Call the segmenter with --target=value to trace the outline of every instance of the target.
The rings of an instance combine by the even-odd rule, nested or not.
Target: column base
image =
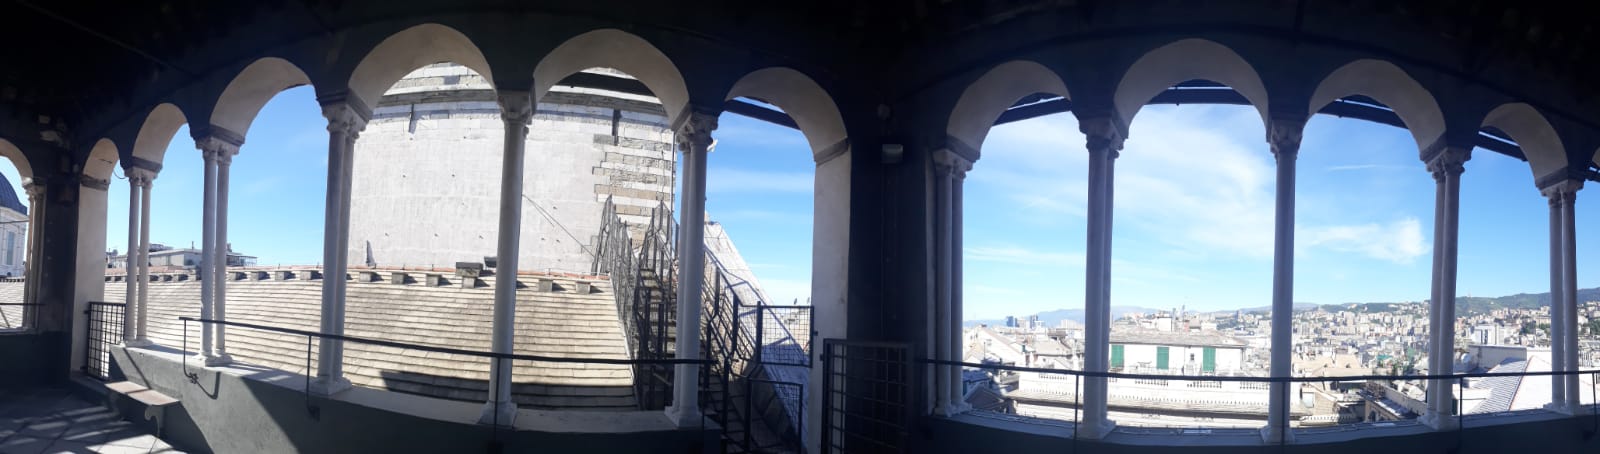
[[[147,339],[132,339],[123,341],[122,347],[127,348],[146,348],[155,345],[153,342]]]
[[[1295,439],[1292,429],[1292,426],[1287,428],[1271,426],[1261,427],[1260,431],[1263,441],[1270,444],[1287,443],[1293,443]]]
[[[702,414],[698,408],[694,407],[682,407],[674,405],[667,407],[664,411],[667,416],[680,428],[686,428],[699,427],[704,423]]]
[[[1105,419],[1097,421],[1085,420],[1077,427],[1076,436],[1079,438],[1095,440],[1104,439],[1116,428],[1116,424],[1114,420]]]
[[[349,380],[343,377],[328,378],[322,377],[316,377],[311,381],[309,391],[313,394],[321,396],[332,396],[352,388],[353,386]]]
[[[495,401],[487,401],[481,413],[478,423],[482,425],[486,425],[502,427],[513,427],[518,411],[517,405],[513,402],[508,401],[502,402],[497,405]]]
[[[1456,416],[1440,413],[1434,413],[1430,412],[1423,415],[1418,419],[1421,423],[1437,431],[1447,431],[1456,429],[1458,426]]]
[[[231,364],[234,360],[230,356],[225,353],[213,355],[207,354],[202,354],[203,364],[207,367],[217,367]]]

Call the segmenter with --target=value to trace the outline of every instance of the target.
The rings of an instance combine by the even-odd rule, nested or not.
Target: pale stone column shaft
[[[200,319],[212,320],[214,313],[214,265],[212,258],[215,250],[215,222],[217,168],[216,164],[218,152],[214,149],[201,149],[203,159],[204,173],[202,189],[203,195],[202,226],[202,252],[199,261],[198,277],[201,281],[201,308]],[[200,354],[205,362],[209,363],[213,361],[215,327],[211,324],[201,323],[201,349]]]
[[[941,149],[934,153],[936,247],[937,287],[938,326],[937,332],[939,359],[947,361],[963,360],[960,297],[960,242],[959,233],[961,220],[959,187],[965,174],[971,167],[971,161],[949,149]],[[951,415],[965,411],[961,366],[943,366],[936,369],[936,387],[937,411],[944,415]]]
[[[326,187],[322,297],[320,331],[325,334],[344,335],[346,269],[344,263],[347,253],[349,193],[354,142],[367,122],[365,107],[353,97],[344,97],[322,103],[323,113],[328,120],[329,143],[328,174]],[[349,388],[351,384],[343,375],[343,356],[342,341],[320,338],[318,344],[317,378],[312,385],[312,392],[324,395],[331,395]]]
[[[46,185],[40,179],[29,179],[24,184],[24,188],[29,198],[29,207],[27,223],[27,231],[24,236],[25,246],[23,257],[24,267],[23,271],[24,283],[24,303],[37,303],[37,295],[41,282],[34,272],[37,268],[37,264],[42,256],[42,249],[39,245],[42,208],[45,198]],[[22,311],[23,315],[22,323],[25,330],[31,330],[37,318],[37,308],[32,306],[24,306]]]
[[[214,226],[213,250],[210,259],[212,266],[212,287],[214,291],[212,312],[211,316],[213,320],[226,321],[226,295],[228,254],[227,229],[229,182],[229,172],[233,156],[237,154],[239,149],[237,144],[223,143],[218,146],[216,158],[217,173],[216,188],[216,199],[212,222]],[[230,363],[232,358],[226,353],[225,337],[227,326],[220,324],[213,325],[214,335],[213,351],[209,358],[209,365],[220,365]]]
[[[700,345],[701,310],[706,251],[704,245],[706,166],[713,133],[717,125],[717,115],[708,113],[692,112],[676,136],[683,154],[684,181],[679,231],[680,239],[677,303],[677,336],[675,340],[676,358],[700,359],[702,355]],[[667,412],[679,427],[699,426],[702,422],[698,399],[699,382],[698,365],[680,364],[675,367],[673,386],[673,401]]]
[[[136,338],[136,317],[138,289],[138,266],[140,237],[139,233],[141,206],[141,193],[144,189],[142,181],[143,177],[140,169],[128,167],[126,173],[129,184],[128,232],[127,251],[125,255],[125,293],[123,313],[123,337],[126,344]]]
[[[1562,253],[1561,261],[1562,269],[1562,298],[1559,303],[1563,308],[1563,316],[1560,321],[1564,328],[1564,357],[1558,361],[1563,362],[1565,371],[1580,371],[1577,320],[1578,307],[1577,294],[1575,203],[1577,190],[1582,188],[1582,180],[1573,180],[1570,191],[1561,199],[1560,209],[1561,213]],[[1568,413],[1577,414],[1582,410],[1580,398],[1580,375],[1569,375],[1561,377],[1564,384],[1564,408]],[[1553,297],[1552,304],[1557,304]]]
[[[139,238],[140,237],[138,254],[139,260],[138,308],[137,313],[136,331],[134,342],[140,345],[150,345],[147,335],[150,274],[150,231],[154,174],[142,179]]]
[[[1429,375],[1453,374],[1453,364],[1455,333],[1455,299],[1458,251],[1459,223],[1459,200],[1460,178],[1464,171],[1464,163],[1470,159],[1470,149],[1444,148],[1435,155],[1428,157],[1427,168],[1436,182],[1435,229],[1433,275],[1433,297],[1431,311]],[[1428,385],[1427,413],[1423,418],[1423,422],[1438,430],[1448,430],[1455,427],[1454,380],[1434,380]]]
[[[951,290],[950,296],[951,330],[953,335],[951,339],[952,361],[964,361],[963,303],[962,288],[963,279],[962,268],[963,183],[966,173],[971,169],[972,161],[957,160],[951,176],[950,186],[951,240],[949,244],[951,270],[950,274]],[[965,400],[965,390],[962,366],[952,366],[950,373],[952,384],[950,390],[952,394],[951,403],[953,412],[957,414],[971,409]]]
[[[1268,128],[1268,140],[1276,161],[1276,188],[1274,262],[1270,362],[1270,377],[1292,377],[1294,247],[1296,164],[1305,119],[1274,118]],[[1288,425],[1291,383],[1274,381],[1270,387],[1268,422],[1262,434],[1269,443],[1292,439],[1292,432],[1285,429]]]
[[[517,274],[518,270],[519,247],[526,137],[533,110],[532,98],[527,91],[500,91],[499,97],[504,127],[504,146],[501,181],[496,272],[491,348],[494,353],[509,354],[514,352]],[[480,416],[480,424],[513,425],[517,408],[511,393],[514,362],[509,360],[495,360],[490,363],[490,397]]]
[[[1088,175],[1085,294],[1085,336],[1084,371],[1109,372],[1110,294],[1109,290],[1111,222],[1110,218],[1113,214],[1113,182],[1114,162],[1122,145],[1122,134],[1110,117],[1080,118],[1080,130],[1085,134],[1088,153]],[[1085,377],[1083,381],[1083,394],[1079,396],[1082,410],[1082,424],[1077,436],[1092,439],[1104,438],[1115,426],[1115,422],[1109,419],[1107,410],[1108,382],[1104,377]]]
[[[936,152],[934,171],[934,224],[935,302],[935,359],[949,361],[953,356],[950,340],[955,336],[952,332],[951,295],[952,289],[949,245],[951,241],[951,215],[948,211],[950,206],[950,165],[939,163],[937,159],[940,154],[954,154],[946,150]],[[946,365],[936,365],[933,369],[935,392],[935,413],[946,417],[953,414],[951,389],[953,385],[949,371],[954,367]]]
[[[1549,205],[1549,250],[1551,294],[1550,316],[1551,354],[1551,369],[1558,372],[1564,370],[1565,346],[1564,337],[1565,325],[1558,322],[1566,316],[1562,302],[1564,293],[1562,261],[1562,221],[1560,199],[1563,195],[1558,185],[1541,189]],[[1551,386],[1552,398],[1551,403],[1547,408],[1558,410],[1565,401],[1565,389],[1563,377],[1551,376]]]

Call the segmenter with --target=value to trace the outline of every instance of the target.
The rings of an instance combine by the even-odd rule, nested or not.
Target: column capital
[[[1114,159],[1119,156],[1119,152],[1123,147],[1126,128],[1119,125],[1119,121],[1113,115],[1079,118],[1079,129],[1086,137],[1088,151],[1092,153],[1109,152],[1110,157]]]
[[[203,159],[209,162],[217,162],[222,165],[229,165],[233,156],[238,154],[243,143],[242,139],[224,134],[212,134],[196,139],[196,148],[201,150]],[[212,132],[218,132],[214,128]]]
[[[153,170],[141,167],[130,167],[125,170],[126,175],[131,185],[143,187],[149,185],[151,181],[157,177],[157,172]]]
[[[718,118],[715,114],[693,111],[684,113],[688,116],[682,121],[682,125],[677,129],[677,140],[679,145],[685,152],[702,148],[710,149],[712,141],[712,132],[718,127]]]
[[[41,180],[28,179],[22,186],[31,200],[38,200],[46,195],[47,185]]]
[[[341,133],[351,137],[357,137],[364,129],[370,117],[370,110],[358,100],[353,97],[342,97],[335,101],[322,103],[323,116],[328,120],[327,130],[331,133]]]
[[[503,121],[507,124],[530,125],[534,110],[534,103],[530,92],[515,90],[497,90],[497,96]]]
[[[1302,139],[1304,127],[1307,120],[1305,116],[1275,115],[1270,118],[1267,127],[1267,140],[1275,157],[1293,159],[1297,158],[1298,153]]]
[[[963,155],[948,148],[942,148],[935,151],[932,156],[935,170],[937,175],[944,176],[952,176],[959,180],[964,179],[966,173],[972,169],[973,162]]]
[[[1545,182],[1541,182],[1540,189],[1542,195],[1549,199],[1550,204],[1554,205],[1560,203],[1565,202],[1569,203],[1575,200],[1576,192],[1583,188],[1583,180],[1570,178],[1566,178],[1557,180]]]
[[[1447,176],[1460,176],[1464,171],[1464,163],[1471,159],[1470,148],[1452,147],[1444,147],[1423,158],[1427,169],[1437,181]]]

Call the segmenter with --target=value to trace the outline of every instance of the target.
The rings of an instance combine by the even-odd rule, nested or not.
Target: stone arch
[[[180,127],[184,126],[187,122],[185,114],[176,106],[170,103],[162,103],[154,108],[146,118],[137,135],[132,150],[132,157],[158,164],[162,162],[165,151]]]
[[[0,137],[0,155],[10,160],[13,165],[17,168],[19,175],[23,181],[18,184],[22,184],[31,180],[33,176],[31,165],[20,149],[10,142]]]
[[[1177,84],[1192,80],[1208,80],[1226,85],[1238,92],[1258,110],[1265,124],[1267,120],[1268,93],[1257,71],[1245,60],[1230,48],[1212,41],[1194,38],[1176,41],[1146,53],[1131,65],[1119,83],[1113,99],[1122,124],[1129,125],[1139,109],[1161,92]]]
[[[304,72],[290,61],[275,57],[264,57],[245,67],[226,87],[219,97],[209,121],[211,125],[237,134],[242,137],[246,135],[254,119],[267,102],[279,93],[287,89],[312,83]]]
[[[1569,165],[1561,139],[1555,129],[1537,109],[1525,103],[1515,102],[1500,105],[1486,114],[1481,127],[1493,127],[1505,133],[1518,144],[1527,160],[1535,180],[1565,169]]]
[[[1364,95],[1379,101],[1390,107],[1411,132],[1420,150],[1429,147],[1443,136],[1445,129],[1445,119],[1436,99],[1429,91],[1403,70],[1390,62],[1371,59],[1362,59],[1348,63],[1332,72],[1318,85],[1311,98],[1309,113],[1313,113],[1340,98],[1353,95]]]
[[[1053,71],[1034,61],[1018,60],[1004,63],[994,67],[966,88],[951,111],[947,126],[947,137],[973,150],[978,150],[996,121],[1003,113],[1020,99],[1038,92],[1070,98],[1070,94],[1061,78]]]
[[[467,37],[455,29],[442,25],[429,23],[418,25],[391,35],[367,53],[352,73],[348,85],[352,93],[367,106],[375,106],[385,92],[404,76],[416,69],[433,63],[450,62],[464,66],[476,72],[491,83],[494,79],[486,59],[478,47]]]
[[[645,85],[660,102],[665,110],[669,124],[676,125],[687,108],[689,100],[687,85],[676,65],[656,47],[638,36],[616,29],[601,29],[584,33],[567,40],[544,57],[534,69],[535,101],[539,100],[558,82],[566,77],[586,69],[601,67],[612,68],[626,73]]]
[[[725,99],[730,100],[740,97],[754,98],[779,107],[794,121],[812,149],[814,158],[820,162],[830,157],[837,147],[845,146],[846,132],[843,120],[836,105],[831,96],[810,78],[796,70],[784,67],[771,67],[748,73],[733,85]]]
[[[98,180],[109,180],[119,159],[118,150],[114,142],[106,138],[102,138],[96,142],[83,166],[82,174],[87,177]]]

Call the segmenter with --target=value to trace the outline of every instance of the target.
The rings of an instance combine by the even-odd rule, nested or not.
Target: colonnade
[[[1088,164],[1085,294],[1085,371],[1109,372],[1111,246],[1114,164],[1128,128],[1113,117],[1080,114],[1079,121],[1089,155]],[[1472,144],[1454,144],[1442,138],[1421,152],[1421,159],[1436,182],[1433,258],[1428,358],[1430,374],[1452,374],[1455,355],[1455,308],[1459,228],[1460,184],[1465,162],[1471,158]],[[961,361],[963,353],[960,303],[961,183],[972,162],[943,148],[930,155],[933,172],[933,300],[929,307],[931,352],[938,360]],[[1274,263],[1269,376],[1291,378],[1293,349],[1295,192],[1296,164],[1306,115],[1269,115],[1267,140],[1276,161]],[[1575,230],[1573,201],[1584,180],[1565,169],[1536,183],[1550,203],[1550,266],[1552,304],[1552,368],[1557,371],[1578,370]],[[1080,436],[1097,439],[1106,436],[1117,424],[1107,418],[1107,379],[1087,376],[1082,381]],[[924,382],[935,389],[930,404],[933,414],[952,415],[964,411],[960,367],[934,366],[935,373]],[[1427,411],[1420,420],[1436,430],[1450,430],[1456,422],[1454,380],[1433,380],[1427,390]],[[1293,433],[1286,430],[1295,383],[1272,383],[1267,422],[1261,433],[1266,442],[1292,441]],[[1577,375],[1552,376],[1552,410],[1569,414],[1581,411]]]

